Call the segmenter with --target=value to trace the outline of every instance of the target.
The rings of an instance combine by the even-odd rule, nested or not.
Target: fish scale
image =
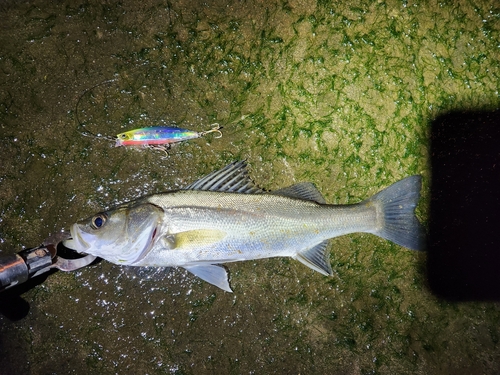
[[[376,221],[376,210],[374,206],[356,205],[335,208],[331,206],[268,194],[257,197],[253,195],[242,196],[238,194],[198,191],[183,191],[172,194],[156,195],[145,200],[164,208],[164,225],[161,230],[167,236],[172,236],[189,231],[206,230],[220,231],[225,233],[224,237],[214,242],[201,237],[197,243],[185,248],[177,247],[168,250],[161,244],[154,246],[147,256],[134,265],[147,266],[157,266],[163,264],[190,264],[198,262],[214,262],[218,263],[283,256],[295,257],[297,253],[330,238],[349,233],[374,231],[378,225]]]

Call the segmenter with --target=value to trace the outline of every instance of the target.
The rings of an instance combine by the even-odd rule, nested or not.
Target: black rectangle
[[[500,110],[491,112],[457,112],[444,115],[433,121],[431,141],[431,163],[432,171],[430,216],[428,246],[428,274],[430,287],[438,296],[452,300],[500,300]]]

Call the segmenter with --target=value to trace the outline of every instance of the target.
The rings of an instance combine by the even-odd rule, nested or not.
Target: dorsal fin
[[[301,182],[288,187],[273,191],[271,194],[312,201],[316,202],[320,204],[326,204],[325,199],[315,186],[315,185],[309,182]]]
[[[182,190],[200,190],[211,191],[230,192],[252,194],[259,194],[265,192],[254,184],[248,175],[247,166],[246,161],[236,161],[219,170],[213,172],[207,175],[187,186]]]

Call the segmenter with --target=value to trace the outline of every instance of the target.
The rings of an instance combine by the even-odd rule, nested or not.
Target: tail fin
[[[365,202],[377,203],[383,213],[384,221],[383,227],[372,233],[412,250],[423,250],[425,239],[424,231],[414,212],[420,198],[421,180],[421,176],[414,175],[397,182],[378,193]]]

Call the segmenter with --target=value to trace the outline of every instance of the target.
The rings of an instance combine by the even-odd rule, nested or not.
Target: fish
[[[215,132],[218,133],[217,139],[218,138],[222,137],[221,126],[216,124],[210,129],[205,131],[199,132],[183,128],[159,126],[149,127],[131,130],[118,134],[116,137],[115,147],[124,146],[139,146],[157,148],[165,151],[168,148],[174,143],[182,142],[188,140],[202,137],[207,134]]]
[[[425,236],[423,228],[414,212],[420,198],[421,176],[415,175],[402,179],[371,197],[357,204],[341,205],[328,204],[313,183],[304,182],[269,192],[258,187],[249,176],[246,161],[236,161],[196,181],[182,189],[145,196],[103,212],[73,224],[70,229],[71,238],[64,241],[65,246],[78,252],[97,256],[115,264],[144,267],[182,267],[203,280],[228,292],[232,292],[225,263],[276,257],[290,257],[327,276],[333,275],[329,258],[328,243],[331,238],[357,232],[370,233],[412,250],[423,250]]]

